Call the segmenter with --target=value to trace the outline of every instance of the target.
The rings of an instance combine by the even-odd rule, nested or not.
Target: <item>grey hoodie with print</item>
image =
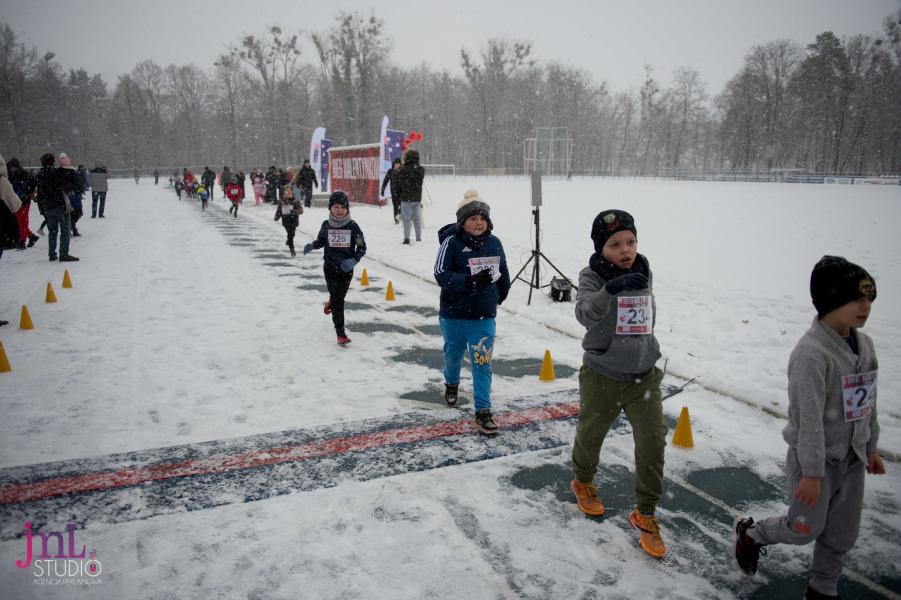
[[[650,370],[661,356],[658,342],[653,333],[642,335],[616,335],[618,304],[618,296],[651,296],[651,303],[656,321],[656,305],[652,294],[653,278],[648,267],[649,289],[641,291],[623,291],[616,295],[609,294],[605,289],[606,281],[589,266],[580,271],[575,308],[575,317],[587,330],[582,343],[584,364],[595,372],[615,380],[626,381]]]
[[[824,475],[826,461],[836,464],[845,458],[851,448],[862,463],[867,464],[867,454],[878,452],[879,430],[875,400],[868,415],[857,421],[846,422],[842,383],[842,376],[872,372],[878,369],[873,342],[868,336],[855,329],[859,354],[855,355],[845,340],[832,328],[815,318],[811,327],[800,339],[791,354],[788,368],[789,423],[783,430],[783,438],[796,452],[803,476],[820,477]]]

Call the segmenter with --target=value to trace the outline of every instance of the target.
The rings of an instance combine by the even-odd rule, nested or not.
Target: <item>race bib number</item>
[[[469,266],[471,275],[475,275],[480,271],[487,269],[491,269],[492,281],[496,282],[500,277],[500,256],[490,256],[488,257],[480,257],[467,259]]]
[[[329,229],[327,235],[328,243],[331,248],[349,248],[351,244],[351,230],[347,229]]]
[[[617,296],[618,304],[616,330],[616,335],[650,335],[653,330],[653,307],[651,301],[652,297],[648,295],[642,296]]]
[[[854,422],[862,419],[869,415],[876,400],[877,386],[877,371],[872,371],[867,373],[842,376],[842,391],[845,422]]]

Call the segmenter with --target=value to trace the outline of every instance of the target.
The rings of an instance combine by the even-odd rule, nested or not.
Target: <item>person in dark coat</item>
[[[16,194],[23,204],[15,214],[17,220],[19,235],[17,249],[22,250],[26,247],[32,247],[40,238],[29,229],[29,218],[32,199],[35,195],[36,183],[34,176],[27,170],[23,168],[17,158],[11,158],[6,164],[10,181]]]
[[[400,158],[395,158],[392,164],[392,168],[387,171],[383,180],[380,193],[383,198],[385,195],[385,190],[390,184],[390,195],[393,207],[393,216],[395,224],[399,224],[399,217],[401,210],[399,194],[395,190],[396,185],[394,182],[402,166],[402,162]]]
[[[400,196],[404,235],[403,244],[410,244],[411,223],[415,229],[416,241],[421,241],[421,205],[423,184],[426,170],[419,163],[419,153],[415,150],[408,150],[404,158],[404,165],[396,176],[397,186],[392,188],[392,192],[397,191]]]
[[[349,208],[349,198],[345,192],[339,190],[332,193],[329,199],[329,215],[327,220],[323,222],[318,235],[314,241],[303,248],[304,256],[315,249],[324,248],[324,273],[329,294],[329,300],[324,307],[325,315],[331,314],[339,345],[347,345],[351,340],[346,336],[344,314],[345,297],[353,277],[353,270],[365,254],[367,249],[362,230],[356,222],[351,219]]]
[[[463,355],[468,352],[472,366],[473,394],[476,426],[486,435],[495,435],[499,431],[491,413],[492,359],[496,334],[497,306],[504,301],[509,291],[511,283],[504,250],[500,240],[492,234],[493,225],[490,218],[490,206],[473,190],[468,190],[456,212],[456,222],[445,226],[439,232],[440,247],[435,261],[434,276],[441,289],[440,298],[439,325],[444,339],[444,358],[445,402],[452,407],[457,401]]]
[[[86,173],[83,178],[72,165],[69,157],[64,153],[60,153],[59,160],[61,177],[66,181],[66,188],[68,196],[70,208],[69,214],[72,236],[77,237],[81,235],[77,229],[77,223],[83,214],[83,195],[87,187],[87,182]]]
[[[39,205],[43,205],[49,233],[48,238],[49,245],[48,250],[49,260],[65,262],[76,261],[80,259],[69,254],[69,246],[71,227],[68,210],[67,200],[70,190],[69,175],[61,168],[55,168],[56,159],[53,154],[47,153],[41,156],[41,169],[37,177],[36,199]],[[59,234],[59,256],[57,252],[57,234]]]
[[[213,199],[214,195],[214,191],[216,177],[215,172],[211,170],[208,166],[205,166],[202,174],[201,175],[201,181],[203,185],[208,191],[209,195],[209,199]]]
[[[303,163],[302,167],[295,178],[295,185],[301,189],[303,202],[306,208],[311,206],[313,184],[319,189],[318,180],[315,171],[310,167],[310,162],[307,158]]]

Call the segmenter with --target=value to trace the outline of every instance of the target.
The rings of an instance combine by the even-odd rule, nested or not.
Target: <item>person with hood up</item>
[[[456,212],[456,223],[445,225],[439,232],[440,247],[435,261],[434,276],[441,289],[439,321],[444,343],[444,356],[445,402],[451,406],[456,405],[464,352],[468,352],[473,371],[472,379],[476,426],[484,435],[497,435],[498,429],[491,412],[492,360],[496,330],[497,307],[506,299],[511,283],[504,250],[500,240],[492,234],[493,226],[490,217],[490,206],[473,190],[468,190]]]
[[[392,193],[397,192],[400,196],[404,238],[403,243],[409,245],[411,224],[415,231],[416,241],[421,241],[421,204],[423,184],[426,170],[419,163],[419,153],[415,150],[408,150],[404,158],[404,165],[396,176],[398,186],[392,189]]]
[[[20,161],[16,158],[11,158],[7,163],[8,177],[14,189],[22,204],[15,216],[17,221],[19,234],[17,249],[23,251],[26,247],[32,247],[40,238],[29,229],[29,220],[31,204],[35,191],[36,183],[32,174],[21,166]]]
[[[319,185],[315,170],[311,167],[309,159],[305,159],[301,168],[294,179],[296,186],[300,188],[302,197],[300,198],[303,202],[305,207],[311,207],[311,203],[314,183],[318,190]]]
[[[22,207],[22,203],[9,177],[6,161],[0,155],[0,255],[4,248],[9,249],[17,246],[19,241],[19,226],[15,216]]]

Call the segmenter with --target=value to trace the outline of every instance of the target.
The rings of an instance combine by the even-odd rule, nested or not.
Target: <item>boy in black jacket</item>
[[[337,344],[345,345],[352,341],[346,336],[344,317],[344,300],[353,276],[353,269],[366,253],[366,246],[363,233],[358,224],[350,219],[349,206],[349,198],[345,192],[339,190],[332,193],[329,199],[329,218],[323,222],[317,238],[311,243],[305,245],[304,250],[305,255],[315,249],[324,248],[324,273],[329,293],[329,300],[324,307],[325,315],[331,314],[337,337]]]

